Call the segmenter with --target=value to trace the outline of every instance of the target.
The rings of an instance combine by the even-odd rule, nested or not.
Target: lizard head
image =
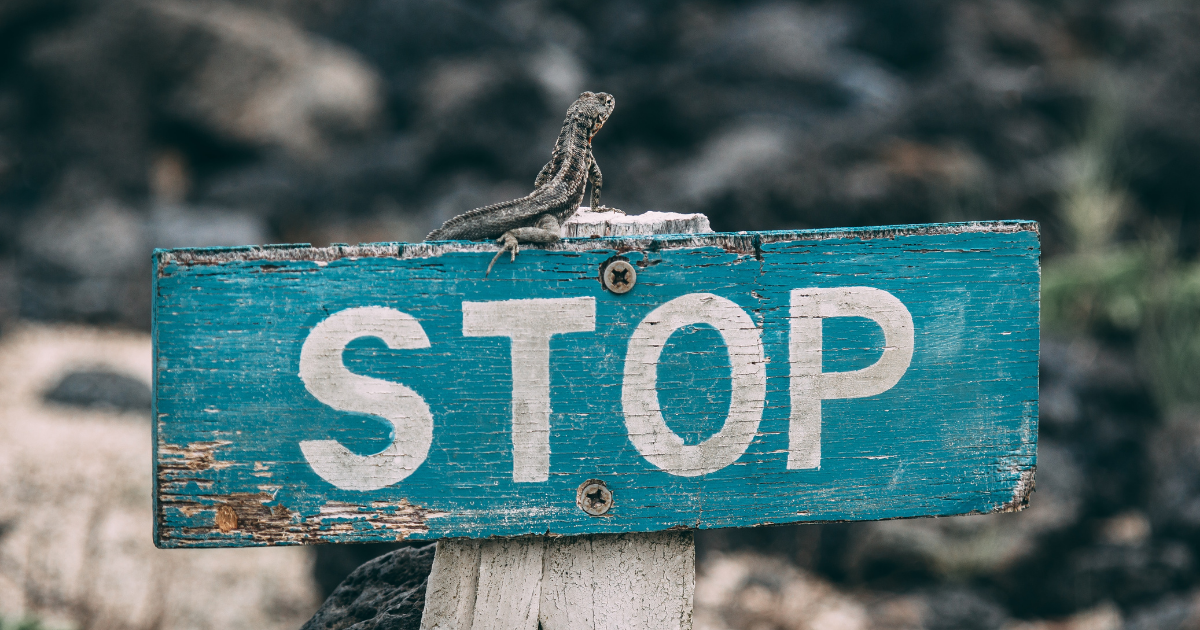
[[[585,127],[589,141],[605,123],[615,107],[615,98],[609,94],[603,93],[584,92],[571,106],[568,111],[568,119],[574,120]]]

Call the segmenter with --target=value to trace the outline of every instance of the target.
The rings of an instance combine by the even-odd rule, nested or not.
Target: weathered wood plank
[[[482,541],[471,539],[444,539],[437,542],[434,561],[427,583],[424,613],[422,617],[421,630],[463,630],[471,628],[475,613],[475,606],[478,590]]]
[[[542,536],[487,540],[482,543],[477,593],[471,630],[537,630],[539,606],[543,581],[543,563],[546,539]]]
[[[156,542],[165,547],[224,546],[536,534],[586,534],[990,512],[1020,508],[1031,489],[1036,446],[1039,267],[1036,223],[1002,222],[869,229],[569,239],[498,263],[489,279],[482,276],[495,247],[481,242],[157,251],[155,294]],[[599,268],[618,254],[633,263],[638,275],[634,290],[620,295],[603,290]],[[600,517],[576,506],[576,489],[588,479],[603,480],[613,492],[613,507]],[[513,353],[548,363],[514,380]],[[539,423],[513,436],[513,419],[531,418],[536,410]]]
[[[543,630],[586,629],[590,630],[595,627],[594,595],[598,582],[594,567],[593,536],[576,536],[549,540],[546,551],[539,611],[539,621]],[[651,534],[634,534],[646,537]]]
[[[667,630],[690,630],[695,573],[695,555],[692,531],[672,531],[649,533],[585,536],[548,540],[541,593],[540,620],[542,630],[628,630],[632,628]]]

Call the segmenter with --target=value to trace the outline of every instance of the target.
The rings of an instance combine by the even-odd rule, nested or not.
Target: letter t
[[[543,482],[548,480],[550,463],[549,429],[550,399],[549,342],[553,334],[595,331],[595,299],[591,297],[556,299],[525,299],[484,302],[463,302],[463,335],[467,337],[503,336],[511,338],[513,476],[514,482]]]

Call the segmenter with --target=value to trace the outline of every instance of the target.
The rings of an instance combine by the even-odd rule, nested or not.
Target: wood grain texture
[[[543,630],[627,630],[631,629],[690,630],[695,576],[695,555],[692,531],[663,532],[550,538],[540,536],[490,540],[440,539],[429,580],[421,630],[473,630],[530,627],[530,614]]]
[[[473,621],[478,588],[482,541],[473,539],[444,539],[437,542],[434,561],[427,583],[424,613],[422,617],[421,630],[465,630],[470,628]]]
[[[695,554],[692,531],[673,531],[649,533],[586,536],[550,539],[547,544],[539,617],[542,630],[626,630],[632,628],[650,628],[664,630],[690,630],[695,573]]]
[[[1037,225],[1026,221],[866,229],[581,238],[522,251],[514,264],[504,260],[484,279],[494,245],[470,242],[158,251],[154,278],[156,542],[165,548],[560,534],[571,535],[995,512],[1020,508],[1029,496],[1036,454],[1039,264]],[[514,480],[512,338],[464,335],[463,304],[516,299],[582,300],[594,306],[594,330],[550,335],[548,342],[549,460],[545,481]],[[426,346],[398,319],[388,326],[394,341],[366,334],[347,343],[336,366],[370,388],[402,386],[427,404],[433,428],[423,460],[382,457],[399,432],[383,415],[336,409],[319,399],[301,378],[301,348],[320,325],[343,311],[372,308],[403,314],[419,324]],[[822,309],[821,294],[795,290],[864,287],[893,295],[911,317],[911,356],[895,383],[880,394],[854,398],[836,373],[867,369],[893,350],[878,322],[856,317],[821,317],[821,340],[795,344],[797,318]],[[697,294],[715,296],[696,303],[722,304],[713,321],[738,324],[724,335],[705,323],[681,326],[657,349],[657,364],[626,381],[630,345],[640,324],[669,302]],[[363,466],[391,467],[366,490],[337,485],[318,473],[300,445],[313,442],[338,443]],[[678,439],[673,460],[654,457],[630,425],[623,392],[652,376],[657,397],[640,399]],[[729,431],[728,443],[745,450],[708,449],[731,461],[714,470],[688,464],[688,454],[720,435],[730,409],[740,405],[753,432]],[[602,517],[589,516],[575,505],[576,488],[587,479],[603,479],[614,493],[613,508]],[[618,254],[637,266],[637,286],[622,296],[602,290],[599,267]],[[763,389],[743,369],[757,364]],[[904,341],[904,322],[896,319],[893,338]],[[762,363],[754,361],[755,342],[762,346]],[[814,442],[814,395],[819,433]]]
[[[589,238],[596,237],[632,236],[657,234],[712,233],[707,216],[699,213],[687,214],[656,212],[649,212],[639,215],[625,215],[617,211],[592,211],[587,207],[581,207],[573,216],[563,223],[560,236]]]
[[[484,540],[481,549],[477,593],[471,630],[537,630],[539,606],[543,581],[543,563],[546,538],[541,536]]]

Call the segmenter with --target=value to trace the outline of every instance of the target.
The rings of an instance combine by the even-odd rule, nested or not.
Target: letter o
[[[715,472],[735,462],[746,450],[757,434],[765,403],[766,385],[763,348],[760,331],[746,312],[730,300],[708,293],[692,293],[673,299],[654,310],[640,322],[631,337],[625,359],[622,398],[625,422],[630,440],[641,455],[655,466],[673,475],[691,477]],[[657,396],[657,369],[662,350],[671,335],[681,327],[696,323],[708,324],[719,330],[728,350],[731,369],[731,397],[729,411],[721,430],[698,445],[686,445],[681,437],[669,428],[662,415]]]

